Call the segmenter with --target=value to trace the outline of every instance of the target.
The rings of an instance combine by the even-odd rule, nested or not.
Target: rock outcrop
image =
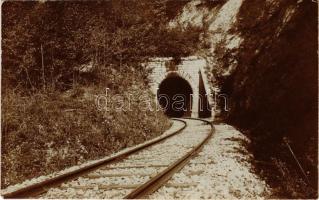
[[[266,160],[270,161],[272,157],[278,157],[291,165],[295,164],[293,160],[281,145],[284,137],[288,140],[305,170],[312,185],[317,186],[317,123],[318,119],[317,114],[317,74],[318,56],[317,51],[318,47],[317,32],[317,2],[310,0],[288,0],[284,1],[270,0],[230,0],[226,1],[218,1],[211,7],[207,6],[207,1],[193,1],[187,4],[180,15],[171,22],[171,26],[197,26],[203,28],[202,39],[210,47],[204,50],[199,50],[199,54],[204,54],[209,63],[209,70],[213,89],[221,92],[227,95],[229,111],[221,113],[220,117],[225,121],[245,131],[251,138],[256,159]],[[290,194],[292,198],[299,194]],[[295,170],[299,170],[295,165]]]

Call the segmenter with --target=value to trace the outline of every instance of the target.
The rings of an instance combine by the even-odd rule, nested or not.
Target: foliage
[[[140,143],[159,135],[170,126],[163,113],[146,110],[141,109],[139,98],[141,95],[148,96],[151,100],[155,99],[153,98],[142,83],[136,83],[131,86],[124,89],[128,91],[119,88],[127,103],[130,94],[130,110],[120,111],[116,110],[117,101],[111,98],[108,101],[108,112],[98,110],[95,100],[95,95],[100,95],[105,93],[104,88],[88,87],[79,87],[65,93],[51,92],[46,94],[40,93],[27,97],[14,92],[5,95],[2,102],[3,109],[2,122],[2,179],[2,187],[21,182],[26,179],[46,174],[85,162],[85,161],[100,158],[124,148]],[[110,97],[116,95],[110,90],[108,91]]]
[[[301,1],[297,4],[293,1],[271,1],[267,2],[259,0],[252,2],[243,2],[237,17],[237,22],[230,31],[242,39],[240,47],[234,50],[227,49],[225,44],[221,43],[216,53],[217,69],[213,69],[215,80],[223,93],[228,94],[230,111],[223,113],[226,121],[248,132],[252,140],[252,149],[257,160],[268,161],[273,157],[284,163],[289,175],[277,179],[270,183],[275,186],[279,184],[287,186],[281,188],[293,198],[317,198],[314,194],[307,191],[304,186],[298,183],[300,178],[292,171],[299,171],[289,152],[281,155],[282,148],[279,148],[283,137],[291,139],[291,145],[301,164],[307,173],[310,183],[306,187],[317,186],[318,180],[318,170],[317,166],[318,158],[318,115],[317,111],[318,105],[317,93],[318,89],[318,58],[317,54],[318,44],[316,23],[318,15],[316,10],[317,4],[310,1]],[[234,60],[237,67],[231,68]],[[273,169],[267,174],[272,177]],[[296,190],[296,194],[291,194],[292,190]],[[286,182],[292,182],[288,186]]]
[[[3,31],[3,78],[2,83],[7,86],[14,87],[20,86],[34,90],[51,87],[61,89],[70,88],[77,76],[79,66],[93,62],[93,66],[107,70],[111,68],[118,68],[122,69],[127,67],[134,68],[142,73],[145,69],[138,64],[145,61],[151,56],[171,56],[175,57],[189,55],[195,47],[199,35],[198,31],[171,30],[167,28],[166,0],[160,0],[153,1],[137,0],[127,1],[121,0],[119,1],[96,1],[72,2],[68,1],[60,2],[47,1],[43,2],[14,2],[8,1],[4,2],[2,7],[3,13],[2,23]]]
[[[168,0],[147,1],[143,0],[113,0],[111,1],[5,1],[2,5],[2,119],[2,187],[19,182],[32,177],[45,174],[92,159],[100,158],[127,146],[136,144],[161,134],[169,126],[168,121],[162,112],[146,111],[141,110],[138,98],[145,92],[150,96],[147,84],[150,71],[142,65],[152,56],[172,56],[177,59],[192,53],[197,46],[200,29],[168,29]],[[93,95],[103,94],[108,87],[111,95],[122,94],[126,101],[129,95],[133,93],[131,111],[117,112],[113,109],[103,112],[97,110]],[[110,105],[115,105],[115,102],[110,101]]]

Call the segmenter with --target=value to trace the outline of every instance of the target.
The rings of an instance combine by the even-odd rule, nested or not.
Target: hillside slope
[[[227,95],[229,111],[220,113],[219,117],[225,121],[243,130],[252,140],[252,149],[255,155],[255,159],[263,162],[275,164],[275,171],[264,165],[256,165],[257,169],[264,173],[266,179],[275,187],[279,187],[279,194],[286,198],[301,197],[316,197],[315,189],[317,185],[317,85],[317,43],[317,2],[308,0],[267,1],[259,0],[255,1],[243,0],[229,0],[227,1],[218,1],[214,5],[208,6],[207,1],[194,1],[187,4],[177,18],[170,23],[174,26],[197,26],[205,28],[201,39],[210,46],[205,50],[201,50],[198,52],[206,57],[210,65],[208,70],[210,74],[213,89]],[[290,144],[306,173],[310,183],[303,176],[284,142],[283,137]]]

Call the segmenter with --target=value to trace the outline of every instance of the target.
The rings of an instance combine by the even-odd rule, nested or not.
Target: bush
[[[102,112],[98,110],[95,103],[95,99],[93,94],[104,93],[103,88],[77,88],[62,94],[57,92],[47,93],[38,93],[31,96],[24,96],[16,92],[11,92],[3,95],[2,106],[2,187],[17,183],[30,178],[46,174],[93,159],[97,159],[117,151],[123,148],[137,144],[161,134],[164,130],[168,128],[169,124],[165,116],[160,112],[142,111],[139,107],[139,102],[137,98],[142,95],[150,95],[150,93],[143,94],[148,89],[142,84],[136,84],[127,89],[122,95],[129,96],[127,91],[130,91],[131,97],[131,111],[122,112],[118,112],[111,108],[116,102],[110,100],[110,109],[106,112]],[[115,94],[111,90],[110,95]]]

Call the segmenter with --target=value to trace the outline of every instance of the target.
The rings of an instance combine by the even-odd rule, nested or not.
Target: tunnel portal
[[[162,81],[158,88],[157,97],[160,105],[164,110],[166,115],[170,117],[189,117],[191,116],[192,104],[192,96],[193,92],[191,87],[189,83],[184,79],[176,75],[177,76],[172,76],[168,77]]]

